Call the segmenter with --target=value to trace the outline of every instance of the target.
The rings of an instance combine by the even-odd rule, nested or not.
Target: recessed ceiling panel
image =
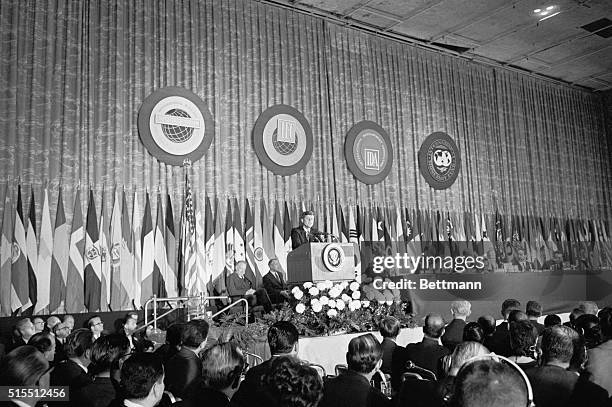
[[[375,0],[367,3],[369,7],[399,16],[406,16],[440,2],[440,0]]]
[[[365,0],[303,0],[298,2],[299,5],[307,5],[337,14],[341,14],[355,7],[365,3]]]
[[[372,11],[366,8],[360,8],[351,14],[351,18],[358,20],[358,21],[366,23],[380,28],[384,28],[396,23],[397,23],[397,20],[391,19],[384,16],[379,13]]]
[[[535,56],[540,59],[552,64],[581,55],[597,51],[606,46],[612,46],[611,41],[593,35],[589,35],[558,45],[537,53]]]

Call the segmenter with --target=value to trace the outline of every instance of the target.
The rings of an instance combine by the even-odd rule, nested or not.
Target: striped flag
[[[284,244],[285,248],[285,257],[292,249],[291,233],[292,227],[292,223],[288,206],[287,202],[285,201],[284,213],[283,226]],[[284,271],[287,271],[286,267]]]
[[[104,215],[106,214],[105,205],[105,195],[103,190],[100,215],[99,232],[100,263],[101,265],[101,311],[108,311],[108,306],[110,303],[111,285],[111,265],[108,242],[107,233],[109,229],[108,218]]]
[[[213,258],[213,269],[211,277],[213,284],[213,288],[216,294],[222,294],[226,293],[226,285],[224,271],[225,267],[226,247],[225,235],[222,220],[222,212],[220,202],[216,198],[215,205],[214,249]]]
[[[38,248],[36,230],[36,221],[35,200],[33,188],[32,188],[27,228],[26,239],[28,274],[28,288],[30,303],[35,306],[37,299],[37,279],[38,257]],[[28,308],[22,308],[22,312],[27,309]]]
[[[115,188],[113,207],[111,215],[110,236],[110,248],[109,252],[110,262],[110,307],[112,311],[117,311],[122,309],[122,300],[127,296],[121,283],[121,260],[122,234],[122,225],[120,199],[117,188]]]
[[[210,200],[207,195],[205,199],[204,230],[204,239],[205,261],[205,276],[206,274],[205,287],[206,291],[209,295],[213,295],[213,286],[214,264],[215,228],[215,224]]]
[[[283,235],[283,225],[280,213],[278,202],[275,202],[275,207],[273,227],[273,239],[275,250],[275,256],[279,261],[286,274],[287,268],[287,254],[285,245],[285,241]]]
[[[246,203],[245,240],[246,240],[246,256],[247,262],[254,275],[257,286],[260,286],[262,282],[262,277],[266,270],[267,264],[263,265],[263,250],[260,245],[258,250],[256,250],[255,233],[255,223],[248,199],[247,198]],[[260,233],[261,231],[261,225],[260,227]]]
[[[165,234],[165,242],[167,257],[167,270],[166,289],[168,296],[173,297],[178,296],[178,277],[176,243],[174,218],[172,205],[170,195],[167,193],[166,200]]]
[[[134,262],[133,263],[132,283],[131,285],[132,289],[131,293],[135,309],[140,309],[145,303],[141,303],[142,281],[142,255],[141,224],[142,215],[139,208],[137,195],[135,191],[134,194],[132,220],[132,250]]]
[[[154,233],[154,251],[153,255],[154,259],[152,275],[152,293],[161,298],[167,297],[166,283],[167,277],[167,257],[164,232],[165,228],[164,215],[162,204],[161,196],[158,192],[157,198],[156,225]]]
[[[83,267],[84,263],[83,256],[85,245],[82,210],[81,209],[80,189],[77,189],[75,199],[72,224],[70,240],[69,259],[68,270],[66,282],[66,298],[65,311],[69,313],[79,313],[85,311],[84,300],[84,275]]]
[[[141,292],[140,301],[143,306],[154,294],[153,289],[154,250],[154,231],[152,225],[151,209],[149,195],[146,191],[145,202],[145,206],[141,234],[141,257],[142,261],[141,282]]]
[[[331,212],[330,216],[331,224],[331,233],[334,237],[338,238],[339,242],[341,239],[338,220],[337,210],[336,205],[332,203],[331,206]]]
[[[51,223],[48,193],[48,189],[45,187],[43,201],[43,210],[41,222],[41,231],[38,262],[38,296],[34,312],[35,314],[42,313],[49,314],[50,290],[51,269],[53,246],[53,232]]]
[[[261,200],[261,216],[258,222],[256,218],[256,228],[259,221],[261,229],[261,237],[262,247],[264,251],[263,255],[264,259],[270,259],[276,257],[274,244],[272,227],[265,200]]]
[[[347,207],[348,213],[348,236],[349,242],[356,243],[360,242],[359,241],[357,233],[357,226],[353,212],[353,211],[350,205]]]
[[[225,222],[225,241],[227,250],[226,251],[226,258],[225,260],[226,266],[230,268],[229,272],[233,272],[234,261],[235,257],[234,239],[233,220],[231,204],[231,200],[228,198],[227,202]],[[228,257],[231,257],[231,261],[227,261]]]
[[[12,249],[13,227],[13,211],[8,185],[7,183],[2,227],[2,235],[0,239],[0,316],[10,316],[12,311],[11,306],[11,294],[12,288],[11,279]]]
[[[195,286],[196,273],[195,264],[196,260],[195,256],[196,232],[195,218],[193,200],[191,188],[187,177],[186,182],[186,192],[181,219],[181,229],[179,243],[179,289],[181,295],[187,295],[192,294]]]
[[[56,214],[52,258],[50,273],[50,292],[49,307],[50,313],[65,313],[66,287],[69,259],[70,245],[70,227],[65,216],[62,193],[61,187],[59,190]]]
[[[131,309],[133,307],[132,298],[134,298],[135,282],[135,264],[132,226],[125,192],[123,189],[122,196],[121,229],[120,262],[119,269],[120,267],[120,304],[119,308],[123,310]]]
[[[89,312],[96,312],[101,310],[101,280],[102,279],[101,272],[100,243],[94,195],[90,188],[86,225],[85,247],[84,290],[84,297],[85,305]]]
[[[196,234],[195,257],[196,262],[195,273],[195,277],[196,277],[194,289],[195,295],[206,291],[206,282],[209,278],[205,275],[207,271],[205,267],[206,263],[205,254],[205,238],[204,233],[205,223],[204,214],[201,208],[196,205]]]
[[[244,234],[241,218],[241,208],[240,210],[238,199],[234,197],[233,219],[232,228],[233,226],[234,240],[235,262],[240,261],[246,261],[246,256],[244,240]]]
[[[11,310],[14,312],[21,308],[26,309],[30,307],[31,303],[29,297],[29,283],[26,238],[22,206],[21,187],[19,184],[18,191],[16,213],[14,225],[12,251],[11,284],[12,284],[11,299]]]
[[[349,242],[349,234],[350,234],[346,224],[344,215],[342,207],[339,203],[337,206],[337,213],[339,225],[338,226],[340,242],[345,243]]]

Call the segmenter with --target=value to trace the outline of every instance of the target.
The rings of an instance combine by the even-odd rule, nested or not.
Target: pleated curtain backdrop
[[[265,199],[271,217],[275,201],[305,202],[305,206],[316,207],[336,203],[495,213],[602,219],[611,219],[611,148],[606,141],[603,102],[599,95],[388,40],[294,11],[246,0],[113,0],[67,1],[6,0],[0,3],[0,140],[0,180],[13,195],[17,183],[35,186],[37,213],[41,212],[43,187],[48,181],[53,218],[60,184],[69,223],[77,186],[94,189],[98,208],[104,192],[108,218],[115,186],[126,188],[130,208],[135,191],[142,209],[145,191],[170,193],[178,221],[184,190],[184,169],[160,163],[147,152],[139,139],[136,125],[139,106],[152,91],[165,86],[181,86],[196,92],[210,108],[215,122],[215,137],[211,148],[191,169],[192,188],[200,203],[205,195],[219,198],[223,205],[227,197]],[[287,177],[275,176],[260,164],[252,147],[251,132],[258,115],[269,106],[281,103],[291,105],[303,112],[313,128],[314,148],[311,160],[300,173]],[[393,169],[385,181],[371,187],[356,181],[345,164],[344,136],[354,123],[367,119],[378,122],[391,135],[394,151]],[[417,149],[428,134],[437,130],[449,133],[461,148],[462,170],[454,186],[437,192],[428,186],[418,171]]]

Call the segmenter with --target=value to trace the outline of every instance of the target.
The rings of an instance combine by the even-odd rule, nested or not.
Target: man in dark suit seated
[[[512,352],[510,345],[509,326],[508,318],[513,310],[520,310],[521,305],[519,301],[515,299],[506,299],[502,304],[501,313],[505,321],[498,325],[490,341],[486,344],[493,353],[504,356],[510,356]]]
[[[382,349],[382,363],[380,371],[391,376],[392,370],[392,362],[393,354],[398,348],[402,349],[404,348],[396,344],[396,339],[399,334],[401,325],[395,317],[389,316],[382,319],[379,327],[380,333],[383,338],[381,345]]]
[[[542,306],[539,302],[531,300],[527,302],[526,307],[526,313],[529,320],[538,332],[538,335],[541,336],[545,328],[544,325],[539,323],[538,319],[542,314]]]
[[[272,360],[280,356],[296,356],[298,348],[299,333],[294,325],[287,321],[280,321],[273,324],[269,329],[267,335],[268,343],[272,357],[268,360],[248,370],[245,377],[238,390],[231,399],[231,406],[263,406],[270,405],[269,395],[262,391],[262,379],[268,372],[270,368]]]
[[[246,271],[247,263],[244,261],[238,261],[235,266],[235,272],[228,276],[227,285],[227,290],[232,302],[244,297],[249,302],[249,306],[262,305],[267,313],[270,311],[272,307],[267,293],[265,289],[256,289],[256,283],[252,280],[252,276],[247,276]]]
[[[202,363],[200,357],[200,352],[204,349],[208,332],[208,323],[203,320],[192,320],[183,327],[181,341],[181,349],[169,358],[165,364],[165,383],[166,389],[176,397],[184,398],[187,388],[200,380],[202,376]]]
[[[391,378],[394,391],[400,391],[402,380],[402,376],[406,369],[406,365],[409,360],[419,367],[429,370],[437,375],[441,369],[441,364],[440,359],[450,353],[446,347],[442,346],[440,339],[444,332],[445,326],[443,318],[438,314],[428,314],[425,319],[423,329],[424,337],[422,341],[417,343],[408,344],[403,351],[396,350],[392,363],[392,373]]]
[[[524,248],[519,248],[517,251],[517,255],[515,259],[513,261],[513,265],[517,266],[518,270],[521,272],[529,272],[534,270],[534,268],[532,264],[527,259],[526,252]]]
[[[377,339],[371,334],[365,334],[352,339],[349,343],[346,357],[348,370],[337,377],[329,380],[324,385],[324,392],[319,407],[368,407],[391,406],[391,401],[378,390],[371,386],[370,381],[382,364],[382,348]]]
[[[300,225],[296,227],[291,230],[292,248],[294,250],[301,245],[307,243],[311,241],[318,241],[320,232],[313,228],[314,220],[314,213],[311,211],[306,211],[301,214],[300,221]]]
[[[443,345],[448,348],[451,353],[454,351],[455,347],[463,341],[463,334],[467,318],[471,313],[471,305],[469,301],[461,300],[452,301],[450,308],[453,319],[445,328],[445,332],[441,339]]]
[[[164,369],[161,360],[157,355],[150,353],[139,353],[130,356],[123,364],[120,375],[121,396],[114,400],[108,407],[123,407],[128,406],[151,407],[157,406],[164,394]]]
[[[287,301],[289,297],[289,293],[287,285],[283,276],[282,268],[278,259],[274,258],[268,262],[270,270],[263,278],[263,285],[270,299],[273,304],[279,304]]]
[[[23,318],[18,320],[13,331],[13,336],[10,344],[7,350],[9,351],[14,349],[20,346],[27,344],[29,340],[35,333],[35,326],[29,318]]]
[[[73,331],[65,340],[64,348],[67,358],[55,366],[50,375],[50,386],[69,386],[70,393],[78,390],[92,382],[91,376],[88,373],[88,367],[91,363],[90,354],[93,344],[93,333],[88,328],[81,328]]]
[[[41,352],[39,352],[34,346],[26,345],[17,348],[10,352],[0,360],[0,386],[7,386],[2,391],[2,401],[0,401],[0,406],[14,406],[19,407],[40,405],[36,402],[42,397],[32,390],[47,390],[48,386],[44,385],[45,375],[50,365]],[[11,393],[16,394],[9,389],[19,386],[26,386],[30,389],[25,389],[18,399],[14,397]]]
[[[595,347],[588,350],[588,361],[586,367],[586,371],[591,375],[590,380],[605,389],[612,397],[612,307],[605,307],[599,312],[598,316],[600,321],[601,333],[607,340]]]

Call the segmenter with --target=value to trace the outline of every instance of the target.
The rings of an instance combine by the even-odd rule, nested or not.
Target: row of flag
[[[362,241],[384,241],[389,253],[413,252],[420,255],[419,241],[467,242],[471,251],[483,253],[507,243],[525,248],[530,259],[543,261],[558,249],[575,256],[581,243],[596,249],[603,263],[612,264],[612,241],[609,237],[609,225],[600,220],[567,219],[465,212],[443,212],[434,210],[351,205],[347,206],[317,202],[308,207],[303,203],[275,201],[269,209],[264,200],[205,198],[199,203],[187,180],[178,236],[175,232],[174,214],[170,195],[157,194],[155,224],[152,216],[150,194],[146,192],[142,211],[134,194],[128,207],[126,192],[116,187],[109,218],[105,218],[104,200],[98,213],[93,191],[89,190],[86,217],[81,213],[81,192],[77,189],[71,223],[66,219],[61,188],[58,195],[55,222],[52,226],[48,189],[44,190],[40,230],[36,226],[35,199],[32,190],[27,219],[24,215],[21,185],[17,187],[15,203],[7,192],[4,208],[0,246],[0,315],[6,316],[21,313],[46,314],[138,309],[151,297],[174,297],[179,295],[224,294],[226,279],[237,261],[246,260],[248,276],[259,285],[268,268],[268,260],[276,257],[287,270],[287,256],[291,249],[291,229],[298,225],[301,213],[307,209],[315,212],[315,228],[337,237],[340,242],[353,243],[358,247]],[[361,267],[356,255],[356,276]]]

